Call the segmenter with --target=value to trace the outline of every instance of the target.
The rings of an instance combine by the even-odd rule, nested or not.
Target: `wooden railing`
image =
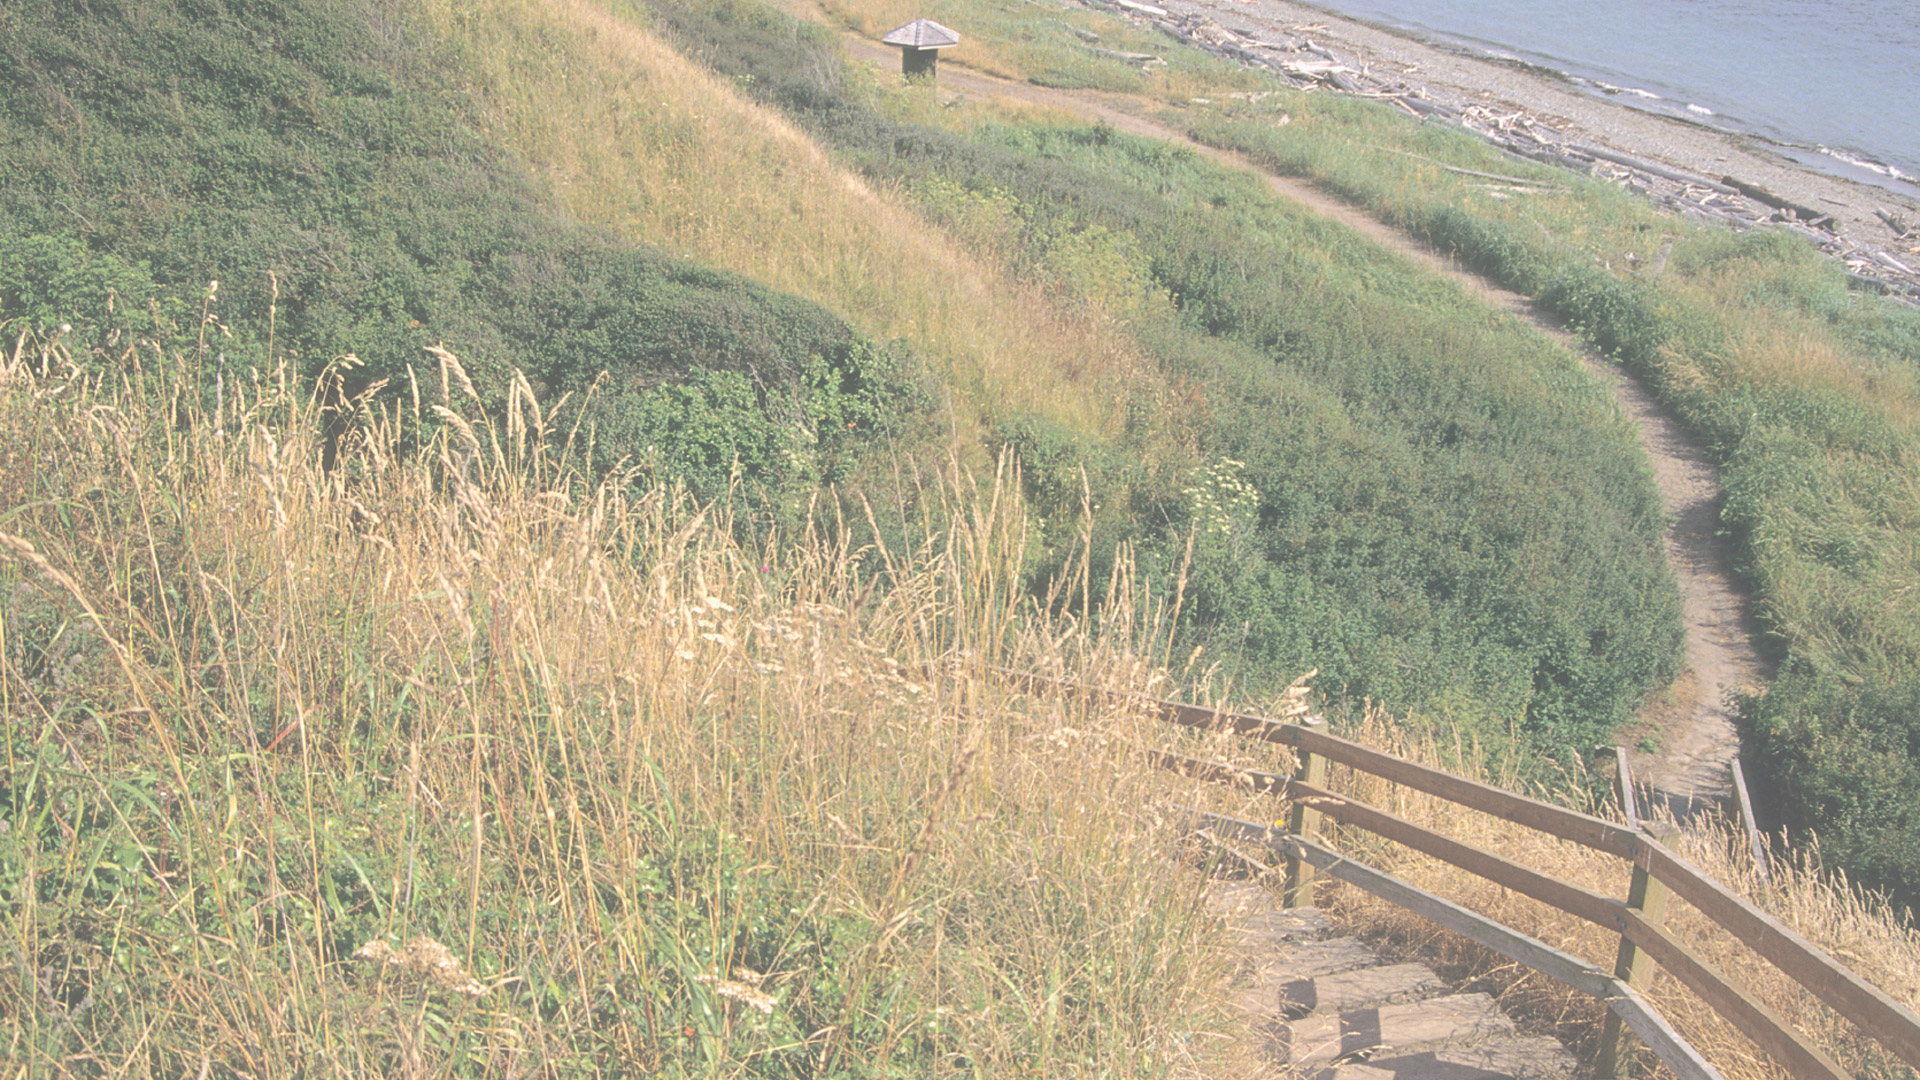
[[[1290,800],[1287,830],[1203,813],[1204,824],[1218,832],[1269,846],[1287,858],[1285,903],[1309,900],[1312,876],[1323,872],[1424,916],[1607,1005],[1611,1014],[1598,1065],[1602,1076],[1622,1076],[1627,1059],[1622,1027],[1633,1032],[1680,1077],[1718,1077],[1718,1073],[1639,997],[1657,963],[1796,1078],[1845,1078],[1845,1070],[1780,1016],[1679,941],[1662,926],[1666,894],[1680,898],[1909,1065],[1920,1069],[1920,1016],[1672,852],[1653,828],[1631,828],[1493,787],[1332,736],[1313,718],[1292,722],[1148,699],[1130,701],[1169,723],[1212,732],[1228,732],[1292,748],[1299,763],[1295,776],[1279,776],[1157,750],[1154,764],[1193,777]],[[1620,935],[1620,949],[1613,975],[1316,844],[1316,829],[1322,816],[1413,849]],[[1334,792],[1326,784],[1326,763],[1335,763],[1627,861],[1633,869],[1631,892],[1623,901],[1543,873]],[[1026,678],[1024,684],[1038,692],[1109,695],[1049,680]]]

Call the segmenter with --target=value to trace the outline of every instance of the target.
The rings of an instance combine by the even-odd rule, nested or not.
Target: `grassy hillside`
[[[1920,607],[1920,558],[1907,538],[1920,516],[1915,417],[1920,416],[1920,311],[1849,289],[1841,269],[1795,236],[1763,230],[1742,235],[1681,221],[1610,185],[1512,159],[1446,125],[1416,122],[1390,107],[1262,82],[1258,99],[1245,96],[1247,74],[1225,76],[1161,42],[1130,38],[1124,21],[1071,7],[1033,19],[1030,5],[1012,0],[948,0],[928,10],[969,27],[971,55],[999,73],[1048,83],[1063,64],[1094,71],[1089,84],[1137,90],[1180,106],[1166,117],[1203,141],[1233,149],[1284,174],[1305,177],[1428,240],[1559,315],[1650,384],[1712,448],[1727,492],[1722,519],[1737,542],[1779,678],[1745,705],[1749,732],[1785,818],[1802,838],[1818,833],[1827,857],[1859,880],[1920,902],[1920,806],[1910,795],[1920,783]],[[1088,54],[1067,26],[1175,59],[1171,71],[1150,74]],[[899,0],[822,0],[822,7],[847,26],[873,33],[906,16]],[[1491,190],[1446,166],[1529,177],[1546,183],[1531,194]]]
[[[1049,525],[1036,536],[1029,586],[1043,593],[1056,578],[1087,498],[1102,566],[1130,542],[1164,603],[1179,606],[1181,649],[1210,648],[1222,675],[1257,693],[1317,664],[1335,688],[1416,708],[1503,742],[1511,724],[1556,757],[1593,743],[1672,667],[1673,593],[1659,565],[1655,503],[1620,421],[1570,360],[1342,233],[1279,210],[1245,182],[1146,144],[987,109],[905,120],[929,103],[852,77],[829,37],[753,4],[664,5],[650,15],[710,72],[623,16],[586,3],[353,6],[316,2],[281,21],[239,6],[212,20],[163,5],[66,22],[38,9],[14,16],[26,72],[12,98],[15,155],[54,181],[9,188],[20,248],[5,311],[47,323],[56,303],[98,311],[114,273],[113,296],[160,295],[212,397],[266,354],[263,327],[312,374],[342,355],[340,391],[410,401],[427,344],[442,343],[464,360],[487,407],[505,407],[510,362],[525,365],[531,396],[590,441],[596,469],[628,463],[797,524],[810,492],[825,480],[873,490],[880,533],[899,546],[912,516],[911,476],[936,422],[962,461],[1013,451]],[[207,280],[224,280],[209,309],[228,327],[204,349],[196,322]],[[88,342],[160,330],[83,325]],[[149,137],[168,108],[179,140]],[[85,123],[52,123],[63,100]],[[135,185],[134,165],[166,182]],[[1248,282],[1301,282],[1276,293]]]
[[[1462,134],[1412,124],[1360,102],[1324,102],[1287,97],[1262,106],[1296,110],[1297,123],[1275,128],[1260,110],[1235,108],[1196,124],[1198,136],[1243,150],[1283,171],[1308,176],[1426,237],[1561,315],[1652,386],[1705,440],[1717,459],[1727,494],[1722,519],[1736,540],[1780,674],[1774,685],[1745,705],[1749,726],[1789,824],[1820,835],[1826,855],[1860,882],[1893,890],[1904,904],[1920,900],[1920,725],[1920,592],[1920,553],[1908,539],[1920,519],[1920,424],[1920,311],[1848,289],[1841,268],[1796,237],[1765,231],[1738,236],[1656,214],[1629,194],[1596,182],[1574,182],[1566,194],[1529,196],[1521,206],[1490,199],[1440,165],[1513,171],[1566,184],[1564,173],[1516,165]]]
[[[421,4],[460,59],[460,78],[473,85],[491,133],[546,181],[568,216],[626,241],[650,244],[809,298],[881,340],[905,338],[934,362],[957,395],[949,419],[968,442],[1001,411],[1034,405],[1071,430],[1107,438],[1123,429],[1129,400],[1153,395],[1156,378],[1133,349],[1096,318],[1062,309],[931,229],[897,194],[875,189],[829,161],[812,140],[747,97],[753,85],[717,77],[630,21],[584,0],[542,4],[489,0],[480,4]],[[836,52],[817,54],[817,42],[804,33],[802,62],[819,78],[836,83],[843,77]]]
[[[1155,361],[1182,401],[1181,420],[1197,461],[1171,478],[1153,476],[1127,441],[1085,439],[1025,410],[1001,417],[993,434],[1021,457],[1030,495],[1051,521],[1072,522],[1084,496],[1108,510],[1094,527],[1102,545],[1129,538],[1170,604],[1180,593],[1182,651],[1199,647],[1248,693],[1268,692],[1311,666],[1334,691],[1385,700],[1504,746],[1514,726],[1528,755],[1581,753],[1632,712],[1641,695],[1671,675],[1678,645],[1677,598],[1660,556],[1660,506],[1628,430],[1598,384],[1566,353],[1351,233],[1279,204],[1256,183],[1183,152],[1101,128],[934,107],[925,91],[861,85],[831,74],[832,45],[761,5],[720,1],[649,8],[669,39],[806,126],[876,185],[899,186],[954,235],[1067,303],[1105,314]]]
[[[323,416],[269,384],[228,394],[219,413],[177,409],[180,373],[152,370],[122,389],[67,374],[88,357],[32,346],[0,368],[0,485],[8,511],[0,542],[5,611],[0,700],[9,721],[0,750],[0,1021],[11,1034],[0,1056],[26,1069],[137,1075],[686,1076],[1159,1076],[1217,1044],[1220,972],[1193,876],[1165,873],[1172,837],[1129,739],[1135,716],[1014,701],[986,678],[990,666],[1044,666],[1127,685],[1152,673],[1120,597],[1097,635],[1039,612],[1016,588],[1026,520],[1015,491],[943,486],[917,554],[870,574],[858,552],[817,537],[781,547],[743,547],[729,521],[663,493],[590,482],[579,461],[545,451],[538,412],[520,397],[497,428],[460,387],[353,425],[331,469]],[[447,423],[411,453],[404,432],[441,409]]]
[[[489,408],[507,400],[511,364],[526,370],[538,397],[588,420],[603,467],[623,460],[679,477],[707,498],[725,493],[734,462],[780,497],[841,475],[871,438],[923,408],[909,350],[877,343],[818,306],[576,223],[520,158],[483,133],[483,115],[460,86],[458,53],[439,42],[409,4],[307,4],[272,10],[236,4],[208,12],[172,4],[106,9],[77,18],[50,5],[14,6],[2,15],[11,77],[0,92],[0,316],[41,332],[70,321],[79,339],[146,356],[190,345],[204,398],[286,356],[309,381],[342,356],[343,391],[356,395],[384,379],[394,395],[431,362],[422,347],[439,344],[457,353]],[[614,378],[588,395],[603,370]]]
[[[1387,698],[1503,749],[1515,783],[1594,739],[1672,668],[1675,625],[1651,490],[1619,417],[1570,357],[1362,243],[1181,152],[1016,110],[941,103],[849,72],[829,37],[750,4],[161,0],[144,4],[0,9],[0,323],[0,707],[10,719],[0,777],[0,1008],[23,1066],[156,1073],[1132,1076],[1227,1070],[1221,957],[1193,877],[1167,873],[1166,783],[1141,771],[1139,716],[1022,698],[993,672],[1029,667],[1121,688],[1268,691],[1317,663],[1327,690]],[[1167,77],[1227,87],[1247,78],[1198,60]],[[1892,324],[1852,321],[1846,341],[1902,348]],[[997,54],[1010,71],[1049,55],[1041,34]]]

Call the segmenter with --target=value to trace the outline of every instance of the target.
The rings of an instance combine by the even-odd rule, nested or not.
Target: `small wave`
[[[1594,85],[1609,94],[1627,94],[1651,100],[1662,100],[1661,95],[1639,88],[1618,86],[1601,81],[1595,80]]]
[[[1822,145],[1815,148],[1821,153],[1844,163],[1867,170],[1874,173],[1896,179],[1912,181],[1916,178],[1895,167]]]
[[[1685,107],[1688,112],[1704,116],[1712,116],[1716,115],[1711,109],[1695,104],[1690,103]]]

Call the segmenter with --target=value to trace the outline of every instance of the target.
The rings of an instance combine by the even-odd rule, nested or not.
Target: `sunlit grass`
[[[451,361],[408,402],[328,420],[270,378],[203,401],[182,358],[80,358],[30,349],[0,372],[0,588],[0,698],[9,717],[0,781],[0,929],[15,977],[0,981],[8,1059],[32,1071],[89,1065],[150,1075],[1006,1075],[1163,1076],[1205,1050],[1220,1020],[1217,955],[1194,876],[1168,872],[1173,828],[1155,808],[1156,779],[1132,752],[1144,720],[1129,711],[1022,701],[996,672],[1014,666],[1144,689],[1156,684],[1157,616],[1134,607],[1123,575],[1098,623],[1051,617],[1017,585],[1028,520],[1009,476],[928,475],[904,547],[875,553],[826,535],[744,540],[717,512],[582,476],[522,384],[504,417],[483,420]]]
[[[804,135],[635,24],[584,0],[535,5],[495,0],[484,4],[434,8],[445,31],[462,43],[508,142],[548,178],[570,214],[614,233],[736,272],[820,303],[878,339],[907,338],[948,374],[962,399],[953,418],[969,441],[982,417],[1035,407],[1075,430],[1109,435],[1121,425],[1127,398],[1156,378],[1128,344],[1094,318],[1061,309],[928,226],[903,200],[838,168]]]
[[[836,24],[873,40],[916,18],[931,18],[961,33],[961,45],[942,53],[946,60],[987,74],[1049,86],[1146,95],[1155,100],[1183,103],[1194,97],[1256,89],[1264,85],[1264,78],[1195,50],[1174,48],[1164,35],[1117,16],[1067,4],[1037,5],[1029,0],[819,0],[819,8]],[[1157,57],[1157,63],[1139,63],[1106,55],[1101,52]],[[790,1],[781,5],[794,10],[805,5]]]

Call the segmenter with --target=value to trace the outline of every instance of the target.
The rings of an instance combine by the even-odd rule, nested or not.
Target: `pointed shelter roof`
[[[917,19],[890,32],[883,39],[884,44],[916,49],[939,49],[957,45],[960,40],[959,33],[931,20],[923,18]]]

